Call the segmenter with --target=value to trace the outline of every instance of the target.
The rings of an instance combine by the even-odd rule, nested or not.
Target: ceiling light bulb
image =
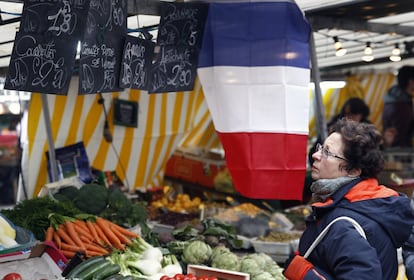
[[[394,62],[398,62],[401,61],[401,56],[397,55],[391,55],[389,58],[390,60]]]
[[[336,52],[336,56],[344,56],[346,54],[347,50],[343,48],[342,47],[341,41],[340,43],[337,36],[335,36],[333,37],[334,41],[334,45]]]
[[[362,56],[362,60],[366,62],[370,62],[374,60],[373,51],[371,47],[370,42],[368,42],[367,41],[366,46],[364,50],[364,55]]]
[[[336,56],[344,56],[346,54],[347,50],[342,48],[340,48],[336,50]]]
[[[396,42],[395,47],[392,51],[392,55],[388,58],[392,61],[395,62],[401,61],[401,55],[400,57],[401,51],[399,47],[399,44],[397,43]]]
[[[374,56],[372,55],[364,55],[363,57],[362,55],[362,60],[366,62],[370,62],[374,60]]]
[[[367,41],[366,46],[364,50],[364,54],[367,55],[372,55],[373,52],[371,46],[370,47],[370,42],[368,42]]]
[[[397,43],[392,51],[392,55],[399,56],[401,53],[401,51],[399,47],[399,44]]]

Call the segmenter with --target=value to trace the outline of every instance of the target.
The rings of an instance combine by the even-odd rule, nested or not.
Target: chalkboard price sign
[[[204,3],[167,3],[163,2],[161,6],[161,17],[157,40],[160,49],[155,62],[151,68],[149,80],[149,93],[171,92],[189,90],[193,90],[198,62],[198,56],[208,10],[208,4]]]
[[[44,36],[40,35],[35,35],[23,34],[19,32],[16,37],[12,53],[12,60],[9,66],[8,73],[6,77],[5,88],[26,91],[45,93],[50,93],[63,94],[67,93],[72,72],[72,64],[71,62],[74,58],[76,51],[71,45],[62,40],[56,39],[45,41]]]
[[[124,46],[123,56],[121,64],[120,82],[120,86],[124,88],[131,88],[144,90],[148,90],[148,76],[150,67],[151,67],[155,44],[149,40],[146,40],[139,38],[131,36],[127,36]]]
[[[79,94],[90,94],[117,91],[121,90],[119,83],[120,67],[123,51],[123,47],[127,32],[126,24],[127,18],[127,0],[91,0],[87,20],[85,33],[81,48],[79,72]]]
[[[89,1],[85,0],[63,0],[59,1],[53,0],[32,0],[25,1],[19,31],[16,36],[4,88],[26,91],[45,93],[67,94],[68,89],[74,65],[77,45],[83,33],[85,25],[85,20],[89,7]]]

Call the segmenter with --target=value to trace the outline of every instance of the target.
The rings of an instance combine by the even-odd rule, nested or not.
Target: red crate
[[[172,155],[168,161],[166,166],[165,175],[169,177],[192,183],[198,184],[204,186],[214,188],[214,177],[221,171],[225,169],[226,165],[224,159],[220,160],[207,158],[204,153],[190,153],[179,150]]]

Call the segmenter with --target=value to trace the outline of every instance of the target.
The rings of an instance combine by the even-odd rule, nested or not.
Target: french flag
[[[203,41],[199,56],[198,74],[213,121],[225,152],[226,161],[236,189],[242,195],[250,198],[261,199],[302,200],[302,195],[306,170],[306,155],[308,134],[310,63],[309,42],[311,29],[302,12],[294,1],[266,1],[243,0],[236,2],[223,1],[210,3]]]

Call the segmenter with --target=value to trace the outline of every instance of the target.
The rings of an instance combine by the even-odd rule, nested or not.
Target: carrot
[[[93,225],[95,228],[97,232],[98,236],[103,243],[103,244],[100,245],[111,245],[111,243],[106,236],[99,226],[95,223],[93,223]]]
[[[109,221],[99,217],[96,218],[96,223],[101,229],[107,238],[110,242],[111,245],[120,250],[125,250],[125,246],[123,245],[119,239],[110,228],[109,223]]]
[[[140,236],[136,233],[125,228],[114,223],[112,223],[113,227],[114,227],[120,232],[124,235],[128,237],[135,238],[139,237]]]
[[[71,236],[68,235],[68,233],[66,233],[65,227],[62,225],[60,225],[56,231],[59,236],[61,240],[71,245],[77,245],[71,237]]]
[[[87,249],[86,254],[88,257],[98,256],[102,256],[103,254],[99,252],[90,250],[88,250]]]
[[[51,226],[49,226],[46,231],[45,236],[45,241],[52,241],[53,239],[54,228]]]
[[[85,235],[80,235],[79,237],[83,244],[84,242],[85,246],[90,243],[94,241],[93,240],[88,238],[89,237],[83,236]]]
[[[89,243],[86,247],[87,252],[88,251],[92,251],[99,252],[103,255],[109,254],[109,251],[102,247],[93,243]]]
[[[89,231],[93,237],[93,240],[98,243],[100,243],[101,240],[98,235],[96,229],[93,224],[92,222],[87,220],[86,223],[87,228],[88,226]]]
[[[86,225],[85,221],[78,219],[77,218],[74,222],[75,226],[76,226],[80,227],[87,232],[89,231],[88,227]]]
[[[89,240],[93,240],[93,238],[92,234],[90,234],[89,230],[86,230],[82,228],[83,227],[76,224],[74,224],[74,228],[76,232],[80,235],[87,237]]]
[[[71,251],[75,252],[80,251],[84,251],[83,249],[78,247],[79,246],[73,245],[71,245],[64,242],[62,242],[61,246],[61,250]]]
[[[60,237],[56,231],[54,231],[53,234],[53,240],[55,243],[58,249],[59,248],[60,250],[62,242]]]
[[[73,258],[75,256],[76,252],[64,250],[60,250],[65,257],[69,259]]]
[[[67,220],[65,223],[66,230],[68,234],[75,243],[75,244],[79,246],[80,248],[85,249],[85,246],[79,237],[79,236],[75,229],[74,223],[71,221]]]
[[[120,232],[117,228],[112,225],[111,224],[110,228],[115,235],[119,238],[120,242],[124,244],[129,244],[133,242],[127,237]]]

